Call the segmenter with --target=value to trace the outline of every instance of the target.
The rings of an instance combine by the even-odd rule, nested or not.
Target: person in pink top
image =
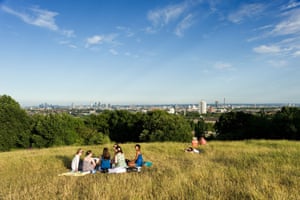
[[[198,137],[193,137],[192,142],[192,146],[193,148],[197,148],[199,144],[197,138]]]
[[[201,137],[199,141],[200,141],[200,145],[206,145],[207,142],[204,137]]]

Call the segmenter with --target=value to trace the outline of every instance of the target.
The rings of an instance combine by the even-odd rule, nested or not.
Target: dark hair
[[[119,145],[116,143],[113,145],[113,149],[116,149]]]
[[[106,146],[103,150],[102,158],[106,159],[110,159],[110,155],[109,150]]]
[[[137,148],[141,149],[141,146],[138,144],[136,144],[135,147],[139,147]]]
[[[86,156],[92,153],[91,149],[90,151],[89,149],[86,153]]]
[[[117,153],[121,152],[122,154],[123,152],[121,146],[117,145],[119,146],[116,146]]]
[[[78,153],[82,152],[84,151],[80,148],[79,148],[76,153],[76,154],[80,154]]]

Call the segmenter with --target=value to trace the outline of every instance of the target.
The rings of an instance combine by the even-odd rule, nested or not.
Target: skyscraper
[[[199,113],[202,114],[206,114],[207,112],[207,103],[205,101],[201,100],[199,104]]]

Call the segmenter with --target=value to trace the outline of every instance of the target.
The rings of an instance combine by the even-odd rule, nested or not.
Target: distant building
[[[168,109],[167,112],[170,114],[175,114],[175,108],[172,107]]]
[[[201,100],[199,104],[199,113],[202,114],[206,114],[207,112],[207,103],[205,101]]]

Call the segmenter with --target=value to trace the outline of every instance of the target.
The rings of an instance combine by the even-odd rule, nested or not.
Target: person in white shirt
[[[78,167],[79,169],[80,156],[82,155],[83,151],[81,148],[79,148],[76,153],[72,161],[71,166],[72,172],[77,172],[79,171]]]

